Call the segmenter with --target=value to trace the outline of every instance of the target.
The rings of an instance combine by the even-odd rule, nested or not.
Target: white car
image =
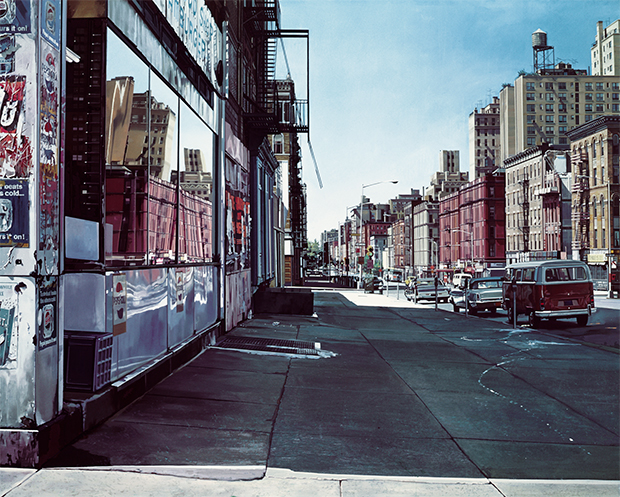
[[[448,302],[450,295],[449,290],[443,283],[439,282],[437,288],[435,286],[435,278],[422,278],[415,281],[410,292],[405,293],[407,299],[412,300],[417,303],[417,302],[422,300],[435,301],[436,297],[439,302]]]

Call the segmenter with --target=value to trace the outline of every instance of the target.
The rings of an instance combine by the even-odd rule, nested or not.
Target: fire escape
[[[309,132],[308,115],[309,99],[297,99],[293,92],[282,90],[282,81],[276,81],[276,64],[277,46],[279,38],[305,38],[309,41],[309,32],[305,30],[284,30],[280,28],[280,11],[279,0],[250,0],[244,10],[245,26],[256,47],[255,73],[246,75],[244,79],[244,97],[243,107],[245,121],[253,130],[267,134],[290,133],[305,133]]]
[[[518,182],[521,187],[521,205],[523,213],[523,221],[521,230],[523,235],[523,252],[529,252],[530,225],[529,218],[530,205],[529,194],[529,178],[525,170]]]
[[[279,38],[305,38],[307,49],[307,75],[306,88],[309,88],[309,32],[305,30],[284,30],[280,28],[280,8],[278,0],[248,0],[244,9],[245,27],[254,44],[256,57],[254,66],[256,71],[245,76],[243,104],[244,120],[250,131],[259,136],[289,133],[290,150],[289,155],[289,207],[290,223],[287,228],[294,250],[294,257],[291,266],[291,278],[294,285],[302,284],[301,261],[307,247],[306,188],[302,180],[301,167],[301,157],[298,133],[309,133],[309,99],[297,99],[295,93],[295,86],[292,79],[276,80],[276,58]]]
[[[575,151],[572,156],[572,162],[574,166],[575,180],[572,186],[573,199],[572,218],[574,229],[574,235],[572,243],[573,250],[579,250],[581,255],[582,261],[585,255],[584,251],[590,249],[589,236],[589,222],[590,218],[589,207],[590,200],[589,189],[589,169],[587,153],[584,151]]]

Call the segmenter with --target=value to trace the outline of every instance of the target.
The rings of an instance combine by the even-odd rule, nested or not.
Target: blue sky
[[[519,70],[532,71],[531,34],[539,28],[548,33],[548,44],[554,47],[556,61],[570,62],[578,70],[590,67],[590,48],[594,41],[597,20],[607,24],[620,17],[618,0],[280,0],[283,28],[310,30],[310,136],[324,186],[320,190],[305,136],[301,136],[304,176],[308,197],[308,240],[320,239],[321,231],[335,228],[344,220],[347,207],[360,202],[361,185],[387,180],[399,180],[398,184],[383,184],[367,188],[363,191],[373,202],[383,203],[399,194],[428,187],[432,175],[438,168],[440,150],[460,150],[461,171],[468,171],[468,115],[477,107],[486,105],[492,96],[498,96],[503,83],[514,83]],[[306,92],[305,41],[285,39],[286,51],[300,99]]]

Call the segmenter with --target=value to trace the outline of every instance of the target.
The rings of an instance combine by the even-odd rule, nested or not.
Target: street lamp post
[[[366,185],[362,184],[361,194],[360,213],[360,231],[359,235],[362,240],[358,241],[362,244],[362,249],[359,254],[362,255],[362,251],[365,245],[365,239],[363,235],[363,228],[364,222],[363,218],[364,196],[364,188],[370,187],[385,183],[390,183],[397,184],[399,180],[393,180],[389,181],[382,181],[369,184]],[[358,290],[363,288],[362,278],[363,268],[363,264],[360,264],[359,275]]]

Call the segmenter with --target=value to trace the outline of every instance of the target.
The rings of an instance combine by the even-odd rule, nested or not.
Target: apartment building
[[[620,18],[605,28],[602,21],[597,22],[595,41],[591,48],[592,74],[607,76],[613,75],[617,76],[620,75]]]
[[[620,188],[620,172],[619,168],[620,146],[620,116],[603,116],[568,132],[571,140],[572,176],[573,180],[572,199],[573,258],[585,260],[592,266],[603,266],[607,269],[599,272],[597,267],[593,267],[593,273],[606,273],[613,261],[616,265],[620,252],[620,214],[619,210]]]
[[[485,174],[470,182],[458,192],[446,197],[440,201],[438,213],[439,261],[443,268],[461,268],[468,266],[478,274],[483,274],[486,270],[503,266],[505,258],[505,176],[503,172]]]
[[[620,82],[617,76],[595,76],[586,74],[586,71],[572,69],[569,64],[558,64],[555,70],[540,74],[529,74],[518,76],[513,88],[505,87],[500,94],[500,99],[511,100],[501,107],[507,111],[500,115],[500,133],[509,133],[514,128],[514,150],[502,147],[501,154],[503,160],[528,148],[543,145],[568,145],[569,140],[567,132],[604,114],[620,115]]]
[[[556,174],[565,178],[570,162],[567,156],[568,146],[542,144],[519,153],[504,161],[505,171],[506,262],[510,263],[528,260],[556,258],[566,258],[570,252],[570,235],[562,228],[568,215],[566,205],[569,200],[562,196],[563,187],[557,183]],[[555,202],[550,201],[549,195],[556,196]]]
[[[500,104],[499,97],[494,96],[492,102],[487,105],[479,111],[477,108],[469,115],[469,179],[473,180],[489,172],[492,172],[500,163]]]
[[[412,223],[411,230],[413,234],[412,241],[412,252],[413,266],[417,275],[430,275],[432,270],[438,267],[439,257],[438,215],[439,209],[438,201],[426,200],[412,208]]]

